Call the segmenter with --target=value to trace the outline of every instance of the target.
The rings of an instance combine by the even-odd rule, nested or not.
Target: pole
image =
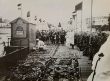
[[[31,21],[31,12],[30,14],[30,23]]]
[[[22,2],[21,4],[21,19],[22,17]]]
[[[77,10],[76,12],[76,33],[77,31]]]
[[[93,0],[91,0],[91,27],[90,31],[92,32],[92,14],[93,4]]]
[[[89,49],[89,59],[93,59],[91,57],[91,48],[92,50],[91,45],[91,39],[92,35],[91,37],[92,31],[92,12],[93,0],[91,0],[91,24],[90,33],[91,31],[89,42],[89,46],[90,44]]]
[[[82,20],[83,8],[81,11],[81,34],[82,32]],[[82,1],[82,5],[83,7],[83,3]]]
[[[74,22],[74,30],[76,33],[75,28],[75,19]]]

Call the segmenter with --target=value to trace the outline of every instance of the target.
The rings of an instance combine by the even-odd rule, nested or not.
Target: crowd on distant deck
[[[75,31],[67,31],[64,30],[60,31],[37,31],[36,34],[36,38],[38,38],[47,44],[49,44],[50,41],[52,45],[53,44],[55,45],[59,44],[63,44],[61,45],[67,44],[71,46],[72,43],[72,46],[75,45],[79,47],[82,52],[83,50],[83,55],[86,56],[88,56],[90,60],[92,60],[94,55],[95,54],[97,53],[103,43],[107,40],[108,34],[100,32],[96,33],[98,32],[91,32],[93,33],[88,32],[72,33]],[[70,43],[69,44],[67,43],[68,39]],[[74,40],[72,39],[74,38]],[[74,34],[74,37],[73,36]]]
[[[52,44],[56,45],[60,43],[60,44],[64,44],[66,39],[65,38],[66,33],[65,30],[61,30],[63,31],[37,31],[36,34],[36,40],[38,38],[47,44],[49,44],[51,41],[51,45]]]
[[[65,44],[67,46],[73,47],[74,49],[74,45],[78,46],[79,47],[82,52],[83,50],[83,55],[90,57],[88,58],[92,60],[94,55],[95,54],[97,53],[103,43],[107,40],[108,34],[100,32],[101,33],[93,32],[94,33],[86,32],[74,33],[74,32],[73,30],[69,31],[61,30],[57,31],[53,30],[54,31],[37,31],[36,34],[36,39],[38,39],[42,41],[43,42],[45,43],[42,43],[47,45],[50,44],[56,45],[60,44],[64,45]],[[1,43],[2,47],[6,45],[2,45]],[[68,42],[69,40],[69,44]],[[3,50],[2,51],[3,53]]]

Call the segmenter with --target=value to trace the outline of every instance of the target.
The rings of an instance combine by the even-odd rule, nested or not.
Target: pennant
[[[40,20],[39,18],[40,24],[42,22],[41,18]]]
[[[70,22],[71,26],[72,24],[72,19]]]
[[[45,23],[45,19],[43,22]]]
[[[17,5],[17,6],[21,6],[21,3]]]
[[[35,22],[37,20],[37,16],[35,16]]]
[[[61,27],[61,24],[60,21],[58,27]]]
[[[30,11],[27,12],[27,17],[30,17]]]
[[[68,21],[68,24],[70,24],[70,21]]]
[[[21,10],[21,4],[16,5],[18,6],[18,10]]]
[[[78,4],[75,6],[75,11],[82,10],[82,2]]]
[[[76,11],[75,11],[71,13],[76,13]]]
[[[67,23],[72,25],[72,20],[69,20],[71,21],[67,21],[69,22]]]
[[[70,18],[71,21],[73,18]]]
[[[48,27],[51,28],[51,24],[49,23],[47,23]]]
[[[72,15],[74,20],[75,20],[75,16],[77,15]]]
[[[18,10],[21,10],[21,8],[18,8]]]

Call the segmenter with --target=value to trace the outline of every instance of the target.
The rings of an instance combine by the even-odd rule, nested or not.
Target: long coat
[[[105,55],[102,57],[101,58],[97,65],[96,72],[94,79],[94,81],[110,81],[110,36],[109,36],[106,42],[102,45],[100,49],[95,55],[93,59],[92,66],[93,64],[92,69],[93,70],[95,70],[96,61],[98,60],[99,56],[97,56],[101,53],[102,53]],[[89,76],[87,81],[92,81],[93,73],[93,71],[90,76]]]

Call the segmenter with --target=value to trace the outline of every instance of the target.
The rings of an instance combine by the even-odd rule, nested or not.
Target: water
[[[4,56],[3,51],[4,51],[4,47],[2,43],[4,42],[2,41],[7,42],[9,41],[8,40],[8,38],[10,38],[10,34],[0,34],[0,57]],[[6,45],[7,47],[7,43],[6,43]]]

